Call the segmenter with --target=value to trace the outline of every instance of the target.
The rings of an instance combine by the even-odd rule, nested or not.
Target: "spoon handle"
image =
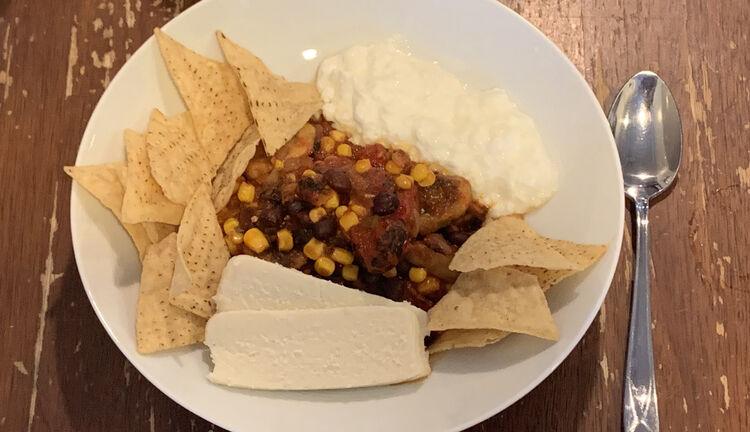
[[[627,432],[658,432],[659,426],[656,387],[654,372],[651,327],[650,296],[650,262],[648,216],[649,203],[647,199],[637,199],[635,203],[637,236],[636,247],[636,256],[627,355],[624,378],[623,430]]]

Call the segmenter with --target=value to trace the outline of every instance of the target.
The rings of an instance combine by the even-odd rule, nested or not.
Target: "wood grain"
[[[61,2],[0,0],[0,170],[4,180],[0,198],[0,431],[220,430],[172,402],[135,371],[115,347],[96,318],[84,294],[73,257],[68,220],[70,182],[59,167],[73,162],[86,121],[102,92],[131,53],[151,34],[152,28],[168,21],[193,1],[123,0],[117,2],[74,0]],[[646,68],[656,71],[669,83],[682,114],[685,150],[681,172],[672,193],[652,207],[653,328],[662,429],[680,431],[708,430],[735,431],[750,430],[750,343],[750,232],[745,228],[750,218],[750,44],[750,4],[745,0],[506,0],[507,4],[547,34],[571,59],[587,79],[603,106],[608,107],[621,84],[634,73]],[[471,431],[520,430],[620,430],[622,384],[632,267],[632,243],[629,219],[618,271],[600,315],[568,359],[527,397]]]

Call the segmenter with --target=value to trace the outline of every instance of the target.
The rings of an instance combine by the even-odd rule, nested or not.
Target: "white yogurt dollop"
[[[340,129],[350,134],[355,143],[379,142],[403,149],[414,157],[437,163],[470,181],[475,195],[488,206],[493,217],[515,213],[524,213],[545,203],[557,188],[557,176],[532,119],[520,111],[503,90],[495,89],[480,92],[469,88],[437,64],[414,57],[399,48],[399,41],[390,39],[370,46],[354,46],[323,61],[318,68],[317,85],[323,100],[323,114]]]

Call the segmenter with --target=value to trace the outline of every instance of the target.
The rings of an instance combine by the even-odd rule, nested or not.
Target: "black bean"
[[[313,232],[316,238],[320,240],[327,240],[334,236],[337,231],[337,222],[335,218],[331,216],[324,216],[317,222],[313,226]]]
[[[356,285],[358,289],[376,295],[385,296],[384,285],[384,280],[385,280],[382,276],[364,271],[360,275],[358,282]]]
[[[301,247],[305,245],[308,241],[314,237],[313,230],[310,228],[301,227],[293,231],[293,238],[295,247]]]
[[[482,226],[484,222],[485,221],[481,218],[475,217],[470,219],[470,220],[463,224],[464,229],[471,231],[475,231],[479,230]]]
[[[406,239],[406,231],[403,225],[394,223],[388,226],[384,233],[378,238],[376,247],[378,251],[385,253],[390,253],[396,255],[397,257],[401,255]]]
[[[400,202],[397,193],[394,191],[383,190],[374,197],[372,210],[374,214],[382,216],[389,215],[398,209]]]
[[[391,279],[386,279],[383,287],[384,289],[385,296],[390,299],[396,301],[402,301],[404,297],[404,287],[405,283],[403,280],[396,278],[389,278]]]
[[[262,209],[258,216],[257,224],[260,228],[269,229],[275,228],[279,228],[282,222],[284,217],[281,206],[272,204]]]
[[[301,212],[310,206],[304,201],[298,198],[293,198],[292,200],[288,201],[285,205],[286,212],[291,215]]]
[[[372,270],[385,272],[391,267],[389,258],[391,257],[384,252],[380,252],[380,253],[372,257],[370,261],[370,266],[369,266]]]
[[[458,246],[462,245],[468,238],[469,234],[465,232],[461,231],[454,231],[446,233],[447,240],[454,244]]]
[[[294,220],[296,220],[301,226],[305,227],[310,228],[313,223],[309,217],[309,213],[307,211],[302,211],[293,215]]]
[[[333,247],[347,248],[351,248],[351,245],[348,239],[343,235],[339,232],[337,232],[337,235],[330,239],[329,238],[328,244]]]
[[[312,176],[303,176],[298,183],[298,189],[308,190],[315,191],[321,191],[324,185],[320,182],[319,182],[317,178]]]
[[[275,185],[276,186],[269,187],[263,190],[260,195],[260,199],[270,201],[276,203],[281,203],[282,199],[281,192],[279,186]]]
[[[324,175],[324,178],[327,184],[334,190],[339,193],[348,194],[352,188],[351,182],[345,170],[338,168],[333,168],[326,171]]]
[[[407,277],[411,268],[412,267],[410,263],[404,260],[401,260],[397,265],[397,271],[399,275]]]

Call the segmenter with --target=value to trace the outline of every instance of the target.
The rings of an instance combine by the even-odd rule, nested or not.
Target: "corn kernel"
[[[236,245],[242,244],[243,242],[244,234],[240,232],[236,231],[234,231],[230,233],[229,232],[228,236],[232,243]]]
[[[409,278],[412,282],[419,283],[425,280],[427,276],[427,273],[425,269],[420,267],[412,267],[409,271]]]
[[[224,238],[226,244],[230,255],[234,256],[240,252],[238,245],[233,242],[229,235],[225,235]]]
[[[325,244],[315,238],[311,238],[303,248],[303,254],[310,259],[316,260],[322,256],[325,248]]]
[[[331,138],[331,137],[328,136],[321,138],[320,142],[321,146],[321,147],[324,151],[329,153],[333,151],[336,145],[335,141]]]
[[[432,276],[428,276],[426,279],[417,285],[417,291],[421,294],[428,295],[433,294],[440,289],[440,281],[436,278]]]
[[[345,212],[343,216],[339,219],[339,223],[342,228],[347,231],[359,223],[359,219],[356,213],[350,210]]]
[[[344,265],[343,269],[342,270],[342,276],[345,280],[350,281],[356,281],[358,277],[358,266],[351,264],[347,265]]]
[[[263,233],[257,228],[253,228],[244,233],[243,239],[244,244],[254,252],[257,253],[261,253],[269,247],[269,243],[267,239]]]
[[[337,207],[335,211],[335,214],[337,218],[341,218],[347,210],[349,210],[347,206],[343,205],[338,207]]]
[[[408,175],[400,174],[395,178],[395,182],[398,187],[402,189],[409,189],[411,188],[413,183],[413,179],[409,176]]]
[[[307,169],[301,174],[306,177],[311,177],[316,175],[316,172],[310,169]]]
[[[369,159],[360,159],[354,165],[355,172],[362,173],[369,171],[372,167],[371,163]]]
[[[237,219],[233,217],[229,218],[224,222],[223,227],[224,233],[228,235],[232,234],[239,225],[239,223],[238,219]]]
[[[364,217],[365,216],[367,212],[366,208],[358,204],[351,204],[350,209],[360,217]]]
[[[415,181],[419,182],[423,180],[428,176],[431,171],[424,163],[419,163],[414,165],[410,171],[410,175]]]
[[[353,263],[354,258],[353,254],[349,251],[345,249],[341,248],[334,248],[333,252],[331,253],[331,257],[335,262],[346,265]]]
[[[388,278],[392,278],[396,276],[397,275],[397,271],[395,267],[394,267],[384,273],[383,274],[384,277]]]
[[[227,235],[232,243],[236,245],[243,244],[244,234],[240,232],[235,231]]]
[[[318,222],[322,217],[326,215],[326,211],[324,208],[320,207],[316,207],[316,208],[311,209],[308,214],[311,221],[314,223]]]
[[[294,245],[293,241],[293,237],[291,233],[288,229],[282,229],[277,232],[277,236],[278,250],[281,251],[288,251],[292,249]]]
[[[274,167],[277,169],[282,169],[284,166],[284,162],[281,160],[276,159],[275,161],[274,159]]]
[[[328,200],[324,203],[324,207],[330,210],[335,209],[340,206],[339,205],[339,198],[338,194],[334,191],[333,192]]]
[[[418,181],[418,184],[422,187],[428,187],[434,184],[436,180],[436,176],[434,172],[430,171],[425,179]]]
[[[255,195],[255,187],[251,184],[243,182],[240,186],[237,192],[237,196],[240,201],[248,203],[254,201]]]
[[[392,174],[400,174],[404,168],[392,160],[388,160],[390,161],[386,162],[385,167],[386,171]]]
[[[286,178],[287,178],[288,181],[292,182],[296,182],[297,179],[295,174],[293,173],[289,173]]]
[[[327,277],[332,275],[335,270],[335,265],[333,261],[329,258],[325,257],[321,257],[316,260],[314,266],[316,272],[322,276]]]
[[[339,144],[336,150],[337,150],[337,154],[341,156],[352,156],[352,149],[350,145],[346,144]]]
[[[329,136],[334,140],[338,142],[342,142],[346,140],[346,135],[344,132],[337,130],[334,129],[329,132]]]

